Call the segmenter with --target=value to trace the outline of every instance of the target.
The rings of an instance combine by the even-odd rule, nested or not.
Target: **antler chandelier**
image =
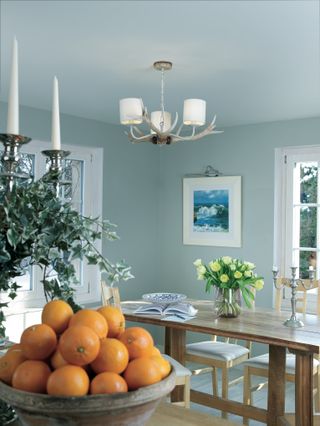
[[[172,69],[172,63],[168,61],[158,61],[153,64],[154,69],[161,71],[161,86],[160,107],[160,111],[154,111],[149,114],[141,98],[125,98],[120,100],[120,120],[121,124],[130,126],[127,134],[129,138],[133,143],[146,142],[150,142],[157,145],[169,145],[180,141],[187,140],[192,141],[200,139],[205,136],[222,132],[215,129],[216,115],[206,128],[197,133],[195,128],[206,125],[206,101],[199,99],[188,99],[184,100],[183,117],[183,121],[175,133],[174,131],[178,122],[178,113],[176,112],[174,121],[171,120],[171,113],[165,111],[164,102],[164,72]],[[149,133],[144,132],[136,126],[145,122],[150,128]],[[192,128],[190,135],[180,135],[184,125]]]

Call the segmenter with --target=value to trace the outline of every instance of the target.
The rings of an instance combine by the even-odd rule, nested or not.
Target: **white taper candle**
[[[54,77],[53,84],[53,89],[52,110],[52,136],[51,134],[52,148],[55,150],[61,150],[60,127],[59,102],[59,93],[58,82],[57,77]]]
[[[15,37],[13,41],[12,58],[12,63],[10,80],[10,84],[8,102],[7,130],[7,134],[14,134],[19,135],[19,102],[18,79],[18,43]]]

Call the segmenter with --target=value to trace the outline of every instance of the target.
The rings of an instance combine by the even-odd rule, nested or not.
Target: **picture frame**
[[[232,247],[241,247],[241,176],[222,176],[217,177],[183,178],[183,244],[190,245],[219,246]]]

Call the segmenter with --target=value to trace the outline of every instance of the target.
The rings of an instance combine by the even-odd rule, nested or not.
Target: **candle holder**
[[[297,288],[300,284],[307,290],[312,287],[312,283],[315,277],[315,270],[309,269],[309,278],[310,282],[308,286],[303,279],[296,278],[297,267],[293,266],[291,269],[291,273],[292,277],[289,279],[282,278],[280,285],[278,282],[278,270],[273,269],[273,283],[276,289],[281,289],[287,286],[291,288],[292,297],[291,295],[291,306],[292,312],[291,317],[284,322],[285,326],[293,328],[299,328],[304,326],[303,322],[297,318],[296,311],[296,304],[297,300],[296,298]]]
[[[70,151],[60,150],[45,150],[41,153],[48,158],[49,164],[49,171],[56,173],[56,178],[52,182],[56,192],[56,196],[59,197],[60,189],[61,185],[66,185],[72,183],[69,181],[65,181],[61,178],[61,174],[63,170],[64,166],[65,159],[70,155]]]
[[[0,140],[4,146],[4,151],[1,160],[3,166],[3,170],[1,171],[0,176],[6,179],[7,183],[7,188],[9,192],[11,192],[14,184],[15,179],[28,179],[31,177],[25,173],[20,173],[16,171],[20,158],[20,147],[25,144],[31,141],[31,138],[24,136],[20,135],[8,134],[0,134]]]
[[[48,158],[49,162],[49,170],[53,172],[61,172],[63,168],[63,163],[66,157],[70,155],[70,151],[60,150],[45,150],[41,152],[44,155]]]

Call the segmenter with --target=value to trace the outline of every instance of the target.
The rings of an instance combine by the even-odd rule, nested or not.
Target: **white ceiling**
[[[149,110],[158,109],[160,98],[160,73],[152,70],[152,62],[163,58],[174,62],[173,70],[166,74],[166,110],[181,113],[183,99],[193,97],[206,98],[208,119],[216,112],[218,127],[268,121],[320,116],[319,0],[291,1],[60,1],[5,1],[1,0],[1,101],[7,100],[12,41],[15,34],[19,42],[20,104],[43,109],[51,109],[52,77],[58,75],[60,87],[60,110],[65,113],[118,124],[118,100],[123,97],[142,97]]]

